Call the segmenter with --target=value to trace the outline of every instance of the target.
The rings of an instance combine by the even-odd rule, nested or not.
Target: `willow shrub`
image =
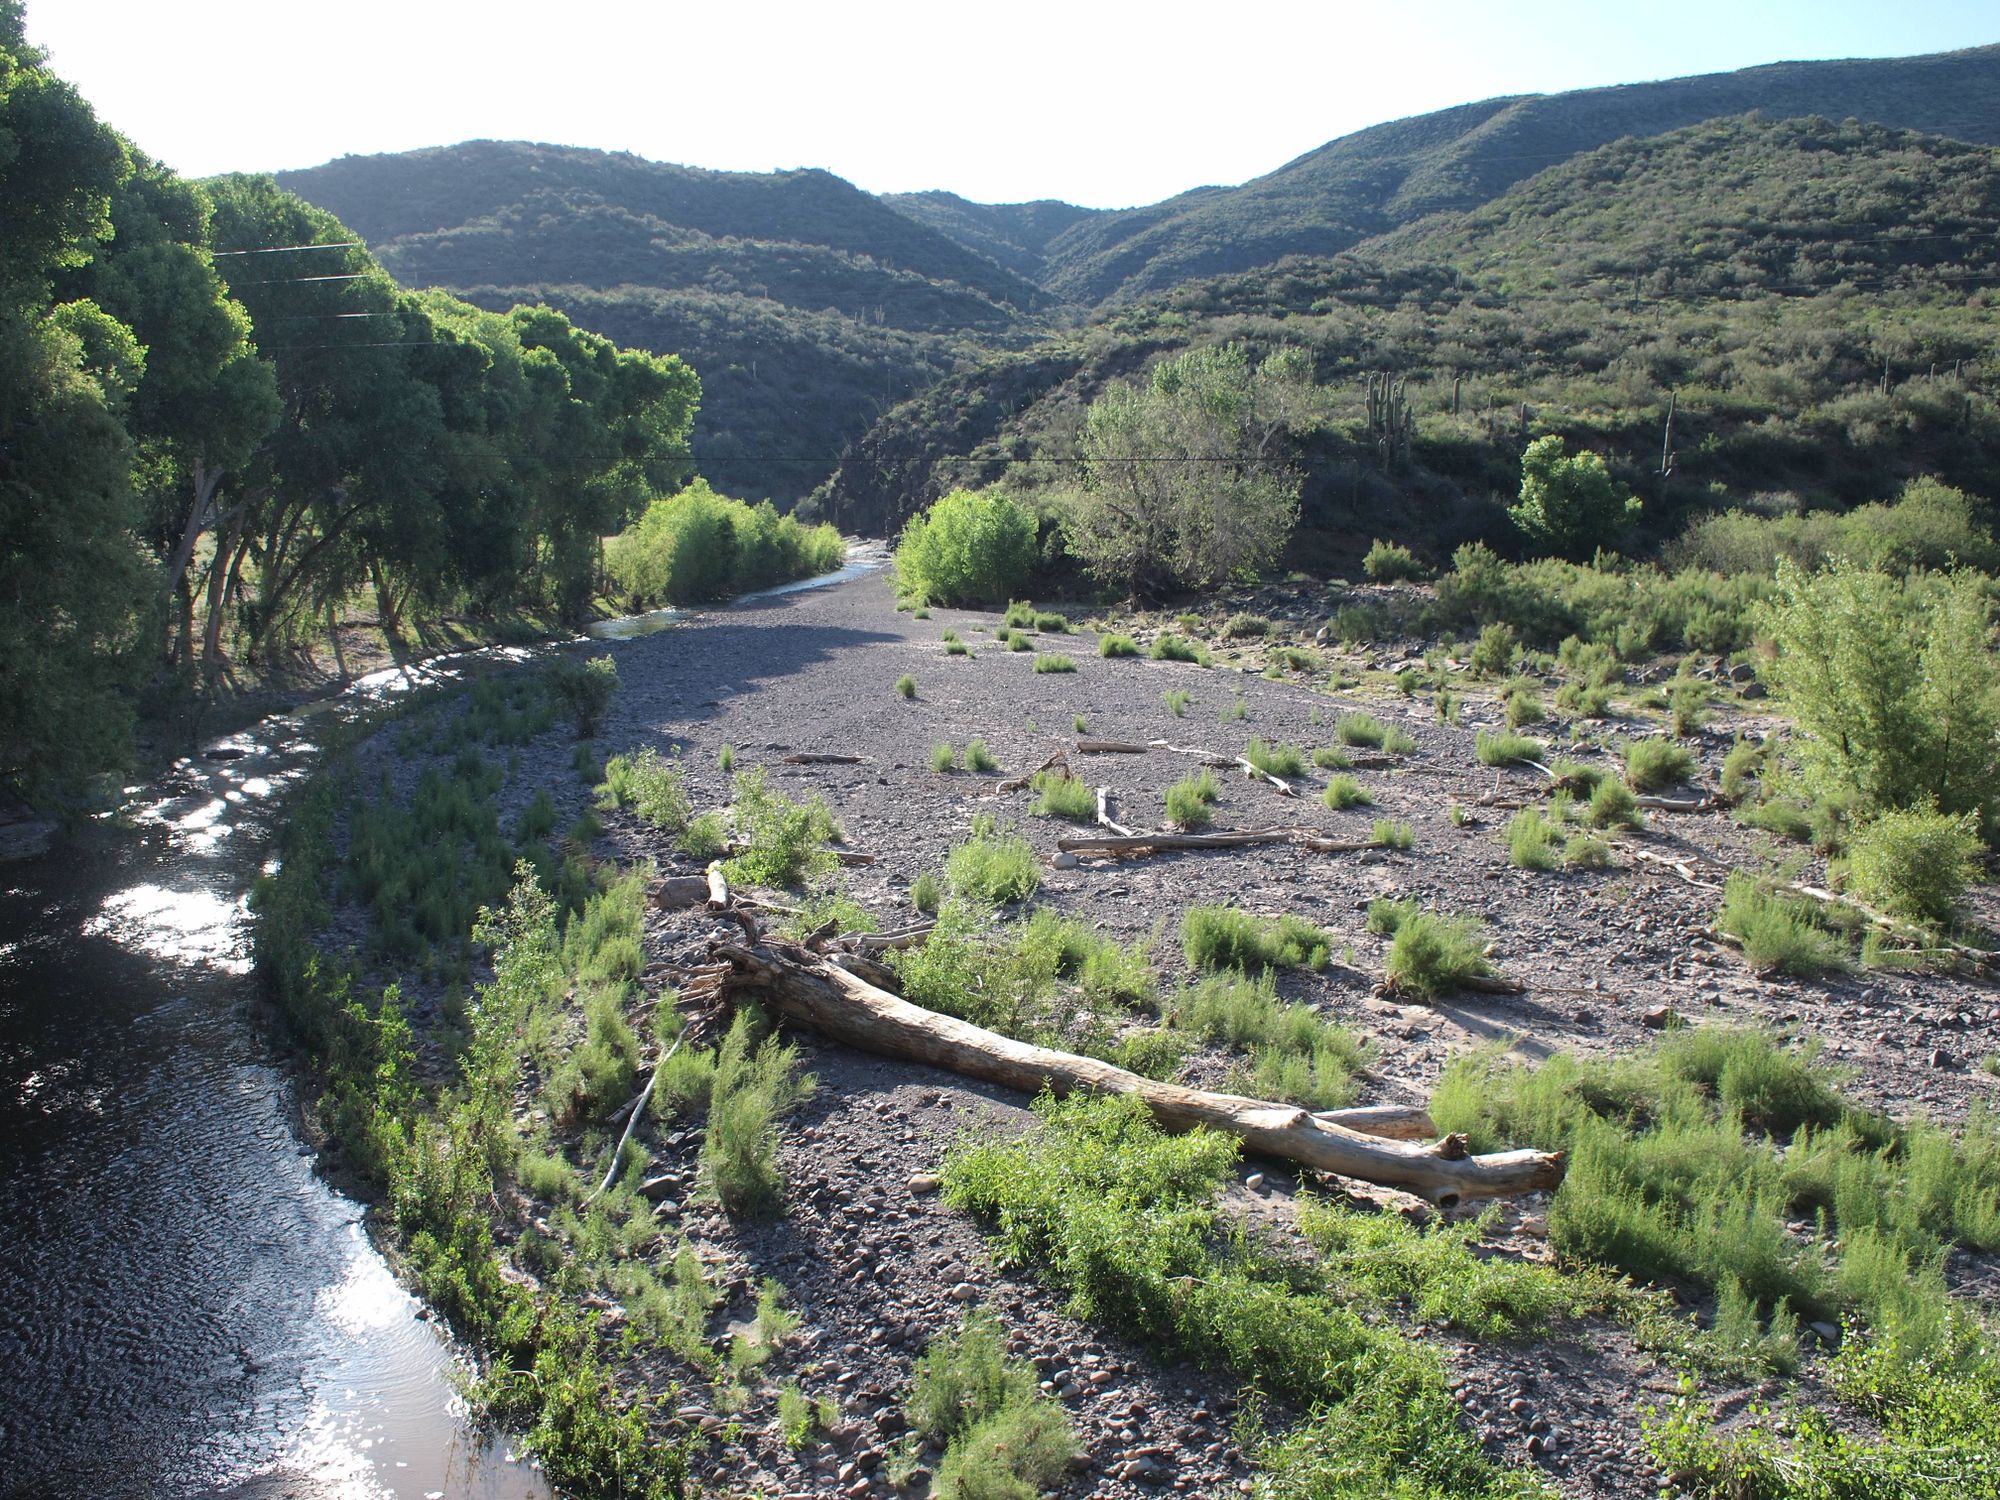
[[[954,605],[1000,604],[1023,589],[1036,562],[1038,528],[1033,514],[1005,496],[959,489],[943,496],[905,526],[895,554],[899,590],[907,597]]]
[[[606,544],[605,567],[613,582],[635,604],[700,602],[832,570],[845,558],[845,544],[834,526],[805,527],[764,500],[755,506],[718,494],[699,478],[673,496],[653,501],[637,522]]]

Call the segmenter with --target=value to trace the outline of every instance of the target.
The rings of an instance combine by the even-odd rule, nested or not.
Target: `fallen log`
[[[1717,805],[1714,798],[1706,795],[1696,798],[1679,799],[1647,794],[1634,796],[1635,805],[1644,809],[1681,813],[1697,813],[1709,810]]]
[[[1096,822],[1110,830],[1115,835],[1126,837],[1134,837],[1132,830],[1121,825],[1112,818],[1110,805],[1111,791],[1110,787],[1097,787],[1096,792]]]
[[[706,868],[705,876],[707,891],[707,909],[717,912],[727,910],[730,905],[730,890],[720,861],[713,861]]]
[[[1440,1135],[1426,1108],[1415,1106],[1361,1106],[1314,1113],[1313,1118],[1324,1126],[1335,1126],[1386,1139],[1431,1140]]]
[[[1382,1137],[1321,1120],[1305,1109],[1159,1082],[1094,1059],[1025,1043],[913,1004],[838,966],[795,947],[769,941],[753,945],[714,943],[710,951],[733,966],[732,984],[756,991],[768,1006],[797,1024],[861,1050],[935,1066],[1029,1093],[1087,1090],[1139,1096],[1163,1128],[1178,1131],[1204,1126],[1235,1136],[1250,1150],[1295,1162],[1304,1167],[1414,1192],[1442,1206],[1470,1198],[1503,1196],[1557,1186],[1565,1169],[1563,1154],[1521,1150],[1475,1156],[1466,1152],[1462,1136],[1426,1144]]]
[[[863,763],[864,757],[857,755],[837,753],[802,752],[785,755],[780,763],[798,765],[847,765]]]
[[[1079,739],[1074,747],[1079,754],[1146,754],[1151,746],[1122,741],[1098,739]]]

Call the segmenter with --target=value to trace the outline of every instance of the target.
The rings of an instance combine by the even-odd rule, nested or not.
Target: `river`
[[[323,1181],[295,1127],[296,1089],[258,1023],[250,971],[248,891],[267,856],[284,789],[315,767],[321,729],[419,681],[445,679],[518,653],[498,651],[373,676],[326,703],[272,718],[177,765],[155,784],[128,788],[120,828],[0,870],[0,1497],[224,1496],[249,1500],[533,1500],[550,1492],[505,1436],[473,1430],[455,1388],[460,1357],[420,1305],[401,1289],[364,1232],[362,1207]],[[605,640],[638,640],[681,617],[667,611],[598,627]],[[840,582],[882,565],[880,550],[855,549],[842,571],[786,589]]]

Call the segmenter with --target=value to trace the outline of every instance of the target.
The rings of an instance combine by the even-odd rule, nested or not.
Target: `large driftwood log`
[[[733,983],[755,990],[768,1005],[797,1024],[864,1051],[920,1062],[1030,1093],[1084,1090],[1137,1095],[1165,1129],[1184,1130],[1204,1126],[1239,1137],[1249,1149],[1317,1170],[1407,1190],[1444,1206],[1468,1198],[1503,1196],[1557,1186],[1565,1169],[1562,1154],[1523,1150],[1473,1156],[1458,1135],[1425,1144],[1365,1133],[1304,1109],[1151,1080],[1098,1060],[1039,1047],[924,1009],[802,949],[768,940],[754,945],[718,943],[711,950],[734,967]]]

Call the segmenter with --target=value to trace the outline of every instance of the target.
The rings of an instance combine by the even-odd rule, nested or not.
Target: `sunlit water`
[[[129,788],[126,816],[137,832],[88,855],[69,850],[0,869],[0,1496],[312,1497],[316,1500],[517,1500],[549,1493],[506,1440],[467,1427],[450,1344],[397,1282],[363,1230],[362,1208],[321,1180],[296,1130],[294,1089],[253,1019],[247,893],[267,854],[282,791],[312,770],[319,728],[389,696],[533,654],[499,649],[371,675],[328,703],[269,720],[178,765],[156,786]],[[883,553],[857,548],[842,572],[772,593],[842,581],[882,565]]]

